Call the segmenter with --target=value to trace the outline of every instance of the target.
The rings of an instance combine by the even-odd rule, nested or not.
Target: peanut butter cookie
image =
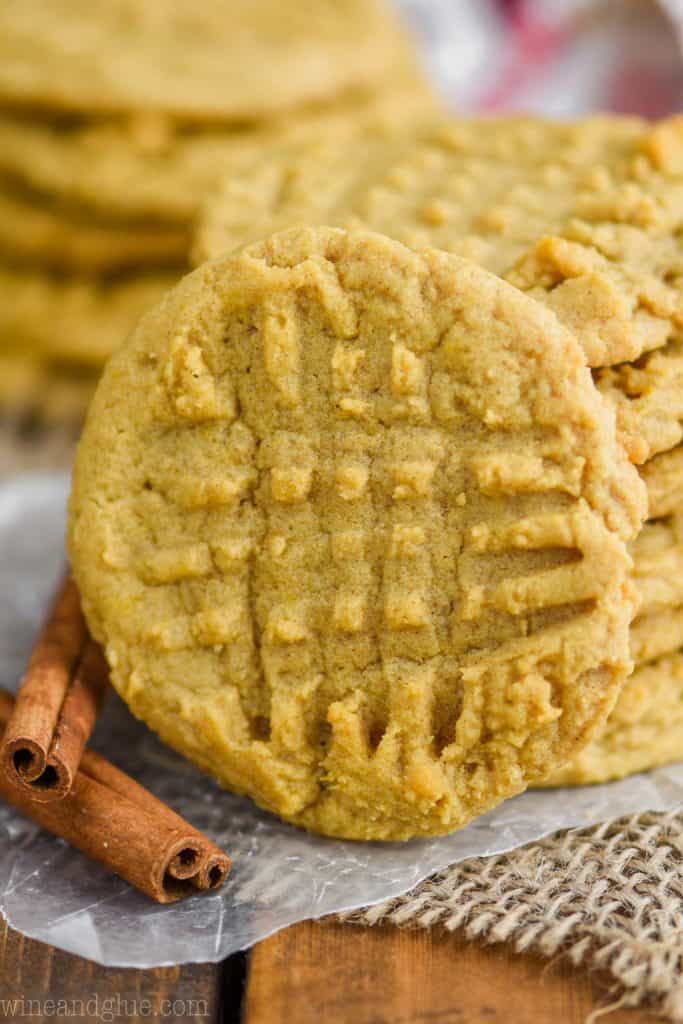
[[[77,216],[128,223],[132,221],[189,227],[207,194],[227,175],[242,177],[241,166],[249,167],[259,159],[262,148],[301,146],[306,137],[311,143],[328,137],[357,146],[376,145],[394,132],[400,137],[415,129],[418,122],[434,116],[438,108],[434,95],[417,73],[398,77],[387,89],[363,91],[329,105],[300,110],[272,121],[233,125],[183,125],[163,117],[142,116],[111,120],[49,120],[0,112],[0,173],[11,188],[32,195],[38,204],[60,204]]]
[[[31,267],[38,266],[57,270],[85,273],[109,272],[136,267],[182,267],[186,261],[190,244],[190,233],[187,226],[153,223],[129,223],[95,219],[82,210],[80,216],[51,204],[39,203],[5,188],[0,190],[0,245],[5,259]]]
[[[641,598],[638,615],[631,628],[631,651],[636,664],[635,672],[627,680],[605,725],[587,747],[577,755],[561,771],[552,773],[545,785],[573,785],[602,782],[654,767],[683,757],[683,542],[683,515],[678,511],[646,523],[632,546],[634,565],[633,577]],[[656,514],[663,515],[655,495],[653,502]],[[668,455],[658,457],[670,463],[675,461]]]
[[[641,475],[646,484],[648,493],[649,515],[655,519],[670,515],[683,509],[683,445],[653,457],[641,469]]]
[[[683,758],[683,654],[677,652],[638,667],[627,680],[606,725],[599,735],[566,766],[552,775],[544,785],[579,785],[609,781]]]
[[[588,740],[607,715],[630,664],[628,633],[634,598],[626,547],[645,515],[644,486],[616,442],[614,417],[594,387],[579,346],[550,312],[473,263],[436,251],[417,253],[377,234],[313,227],[285,232],[200,267],[172,291],[110,360],[95,396],[78,451],[70,509],[69,552],[90,627],[105,647],[115,686],[136,714],[219,781],[296,824],[331,835],[363,839],[403,839],[449,832],[548,773]]]
[[[179,275],[161,272],[124,276],[110,280],[76,276],[64,278],[37,271],[20,270],[0,265],[0,351],[10,349],[27,352],[44,360],[80,367],[100,368],[116,347],[121,344],[143,314],[160,300],[164,293],[172,287]]]
[[[0,347],[0,443],[5,455],[15,436],[28,434],[27,442],[35,443],[34,428],[64,428],[70,432],[70,449],[74,446],[78,428],[82,422],[95,389],[97,378],[90,368],[69,366],[43,359],[38,355],[22,349]],[[2,464],[5,472],[11,465],[16,472],[22,470],[22,462],[9,458]],[[40,451],[33,453],[29,451],[27,465],[40,461]],[[64,445],[56,445],[60,454],[59,465],[66,464]],[[55,449],[43,444],[45,439],[41,438],[41,446],[48,452]],[[42,469],[49,465],[49,458],[42,461]]]
[[[3,106],[92,114],[159,112],[195,121],[244,121],[267,118],[297,106],[332,99],[346,91],[390,81],[394,72],[413,62],[402,28],[381,0],[288,0],[287,4],[274,0],[213,0],[199,5],[192,0],[54,0],[5,0],[0,7],[0,100]]]
[[[683,605],[683,517],[679,513],[659,519],[651,519],[645,524],[631,547],[634,563],[633,576],[640,595],[639,616],[646,616]],[[683,645],[683,635],[678,645]]]

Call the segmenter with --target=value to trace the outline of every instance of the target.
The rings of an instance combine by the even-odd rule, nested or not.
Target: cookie
[[[97,382],[97,375],[87,368],[64,367],[58,363],[51,363],[34,354],[0,347],[0,430],[3,450],[13,437],[28,434],[30,441],[34,444],[36,430],[44,428],[65,427],[71,428],[70,448],[74,445],[76,429],[83,421]]]
[[[51,121],[0,113],[0,173],[17,190],[30,191],[42,204],[57,201],[92,218],[188,225],[197,214],[200,203],[224,176],[238,172],[240,165],[258,161],[261,147],[301,145],[304,138],[340,137],[349,140],[356,132],[359,146],[366,139],[381,140],[391,131],[407,132],[408,126],[435,114],[437,104],[433,94],[417,75],[405,75],[388,89],[362,92],[328,106],[304,110],[272,122],[230,126],[183,126],[163,117],[134,117],[121,120],[96,121],[88,120]]]
[[[347,91],[391,81],[393,74],[414,60],[402,29],[381,0],[287,0],[233,0],[228,4],[217,0],[199,5],[188,0],[58,0],[5,0],[0,9],[0,100],[3,106],[91,114],[159,112],[194,121],[243,121],[268,118],[301,105],[330,100]]]
[[[649,515],[654,518],[658,518],[669,515],[683,508],[683,447],[679,446],[671,450],[660,454],[648,461],[641,469],[641,475],[646,485],[648,493]]]
[[[312,224],[343,221],[358,195],[398,159],[413,149],[425,131],[428,135],[434,131],[434,111],[408,107],[406,117],[401,112],[392,106],[389,115],[371,119],[341,116],[326,118],[314,133],[296,123],[283,135],[263,140],[259,150],[246,154],[238,166],[220,180],[205,197],[196,226],[192,254],[195,266],[250,241],[257,240],[278,229],[302,223]],[[350,151],[357,155],[349,160]]]
[[[675,653],[638,668],[626,682],[603,731],[566,766],[552,775],[544,785],[562,786],[604,782],[620,778],[683,758],[683,654]]]
[[[644,356],[634,364],[628,363],[596,372],[596,384],[616,409],[619,429],[622,441],[633,461],[642,465],[660,454],[676,447],[683,439],[683,338],[679,329],[665,346]]]
[[[631,628],[631,652],[638,668],[627,681],[605,726],[593,741],[560,772],[552,775],[547,785],[575,785],[608,781],[683,758],[683,588],[681,584],[683,565],[683,450],[679,447],[655,457],[642,467],[641,475],[647,486],[651,520],[646,523],[632,546],[634,577],[641,599],[639,613]]]
[[[600,389],[618,404],[617,415],[624,440],[634,460],[641,463],[650,457],[665,433],[654,424],[649,427],[628,392],[625,376],[634,362],[641,367],[651,358],[653,367],[670,363],[677,350],[683,312],[680,281],[683,268],[683,244],[672,226],[648,230],[639,226],[619,224],[588,225],[580,221],[572,221],[561,234],[543,237],[505,275],[506,280],[551,308],[581,343]],[[663,374],[655,373],[649,387],[671,387]]]
[[[42,380],[40,362],[35,356],[13,350],[6,350],[3,346],[0,350],[0,413],[12,415],[25,411],[31,399],[37,393],[37,381]]]
[[[441,252],[416,253],[373,233],[307,228],[286,232],[200,267],[173,290],[110,360],[97,391],[79,447],[70,507],[69,553],[90,627],[106,649],[114,685],[136,714],[219,781],[297,825],[338,837],[399,840],[455,829],[563,763],[603,720],[630,665],[628,634],[634,598],[625,543],[637,531],[645,511],[644,486],[617,443],[613,415],[595,390],[578,344],[545,309],[477,266]]]
[[[0,350],[10,347],[27,352],[44,360],[81,367],[100,368],[112,352],[126,337],[146,310],[154,306],[178,278],[171,273],[133,274],[110,280],[87,277],[62,277],[29,270],[23,271],[0,265]]]
[[[680,513],[646,523],[632,546],[634,565],[633,577],[641,598],[639,613],[631,628],[631,651],[636,664],[636,671],[626,682],[605,725],[587,747],[559,772],[552,773],[545,785],[577,785],[602,782],[652,768],[683,757],[683,587],[681,583],[683,564],[683,517]],[[660,458],[672,461],[669,454]]]
[[[664,655],[673,654],[683,647],[683,604],[672,607],[665,607],[648,614],[640,614],[633,623],[631,629],[631,651],[636,665],[651,661]]]
[[[645,523],[640,533],[632,545],[633,563],[633,577],[640,596],[639,616],[646,616],[659,611],[683,605],[683,518],[678,514],[663,519],[651,520]],[[683,634],[679,644],[683,647]]]
[[[59,364],[47,363],[42,364],[42,390],[32,398],[26,409],[29,414],[31,422],[45,428],[51,428],[71,425],[75,434],[83,422],[97,385],[97,375],[85,368],[75,371],[73,367],[65,368]]]
[[[61,208],[39,204],[31,198],[14,193],[6,188],[0,188],[0,245],[4,258],[16,263],[84,273],[108,272],[135,267],[182,267],[187,258],[191,236],[187,227],[152,223],[142,224],[128,224],[111,221],[98,221],[85,215],[77,218]]]
[[[511,193],[520,208],[516,239],[498,236],[487,243],[483,234],[472,236],[474,252],[466,253],[500,273],[547,229],[549,212],[525,194],[528,178],[535,174],[545,182],[546,199],[553,189],[567,208],[575,201],[576,175],[605,160],[609,133],[621,135],[621,147],[631,148],[644,130],[639,120],[594,118],[584,123],[583,133],[574,124],[521,117],[468,120],[424,119],[397,150],[394,138],[386,152],[373,152],[369,160],[361,146],[353,162],[348,159],[348,140],[330,136],[312,140],[303,138],[297,148],[284,149],[277,141],[249,166],[245,180],[228,177],[203,218],[196,242],[198,256],[204,260],[248,240],[245,231],[260,232],[271,223],[285,225],[305,220],[384,219],[385,227],[411,237],[413,248],[436,247],[447,250],[479,230],[492,236],[493,203]],[[251,225],[242,218],[242,204],[247,196],[251,202]],[[450,204],[439,213],[439,196],[450,189]],[[553,217],[562,224],[564,210]]]
[[[683,184],[676,154],[683,151],[679,118],[656,130],[635,119],[598,117],[572,123],[525,119],[442,123],[424,127],[396,152],[395,139],[381,153],[350,161],[347,150],[331,141],[324,149],[307,144],[296,153],[269,152],[241,178],[234,174],[204,213],[194,248],[198,257],[208,257],[275,227],[304,222],[362,226],[388,234],[415,248],[436,247],[474,260],[550,305],[577,335],[592,367],[636,359],[648,350],[664,345],[683,323],[683,310],[676,278],[683,265],[683,247],[675,232],[683,217]]]

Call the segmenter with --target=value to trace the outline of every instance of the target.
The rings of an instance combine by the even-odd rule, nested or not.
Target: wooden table
[[[106,969],[24,938],[0,923],[0,1020],[68,1023],[95,1020],[140,1022],[152,1019],[205,1024],[417,1024],[584,1024],[591,1010],[611,1003],[604,981],[571,968],[560,957],[551,963],[515,954],[502,946],[483,948],[448,933],[401,930],[389,927],[371,929],[308,922],[288,929],[257,946],[250,954],[233,956],[220,965],[199,965],[145,971]],[[658,1018],[646,1010],[621,1010],[607,1015],[606,1024],[650,1024]],[[68,1017],[59,1013],[58,1000],[67,1000]],[[1,1000],[22,1000],[13,1006]],[[107,1007],[114,1016],[102,1015]]]

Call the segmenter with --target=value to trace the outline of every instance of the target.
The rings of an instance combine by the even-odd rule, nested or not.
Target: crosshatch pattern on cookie
[[[300,223],[318,224],[332,222],[331,210],[344,207],[358,191],[360,182],[370,181],[411,146],[424,125],[442,113],[432,93],[411,74],[393,80],[391,90],[365,96],[360,94],[346,103],[339,101],[333,107],[300,112],[297,119],[284,122],[274,131],[270,125],[237,161],[231,160],[228,174],[214,173],[212,190],[205,192],[201,208],[206,214],[196,218],[192,257],[195,265],[247,242],[256,241],[281,228]],[[3,138],[0,117],[0,143]]]
[[[617,445],[613,419],[596,394],[577,345],[543,309],[476,266],[443,254],[416,254],[381,236],[322,229],[289,231],[195,272],[150,316],[108,369],[78,459],[69,544],[90,623],[107,648],[115,684],[137,714],[227,785],[301,825],[335,835],[388,839],[448,831],[541,775],[604,715],[629,664],[628,626],[633,610],[625,545],[644,515],[644,488]],[[119,542],[117,566],[101,568],[105,522]],[[92,456],[106,441],[111,453],[103,478]]]
[[[474,259],[550,306],[575,333],[591,365],[600,366],[634,358],[665,343],[681,324],[681,303],[676,278],[680,276],[682,250],[678,234],[683,217],[683,177],[673,153],[683,151],[683,135],[679,118],[653,129],[634,119],[593,118],[566,124],[519,119],[487,124],[469,123],[449,125],[391,169],[345,211],[350,222],[385,231],[414,247],[435,246]],[[669,159],[661,158],[666,135]],[[656,148],[651,141],[656,131],[662,136]]]

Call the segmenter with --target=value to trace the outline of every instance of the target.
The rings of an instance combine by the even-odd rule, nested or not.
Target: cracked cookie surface
[[[605,718],[629,667],[628,633],[634,602],[626,547],[645,515],[644,486],[616,443],[614,417],[593,386],[579,346],[547,310],[474,264],[441,252],[417,253],[376,234],[307,227],[279,234],[201,267],[176,286],[109,362],[90,411],[77,458],[70,509],[69,552],[90,627],[105,647],[115,686],[136,714],[221,782],[298,825],[330,835],[367,839],[397,839],[448,832],[542,777],[582,745]]]

